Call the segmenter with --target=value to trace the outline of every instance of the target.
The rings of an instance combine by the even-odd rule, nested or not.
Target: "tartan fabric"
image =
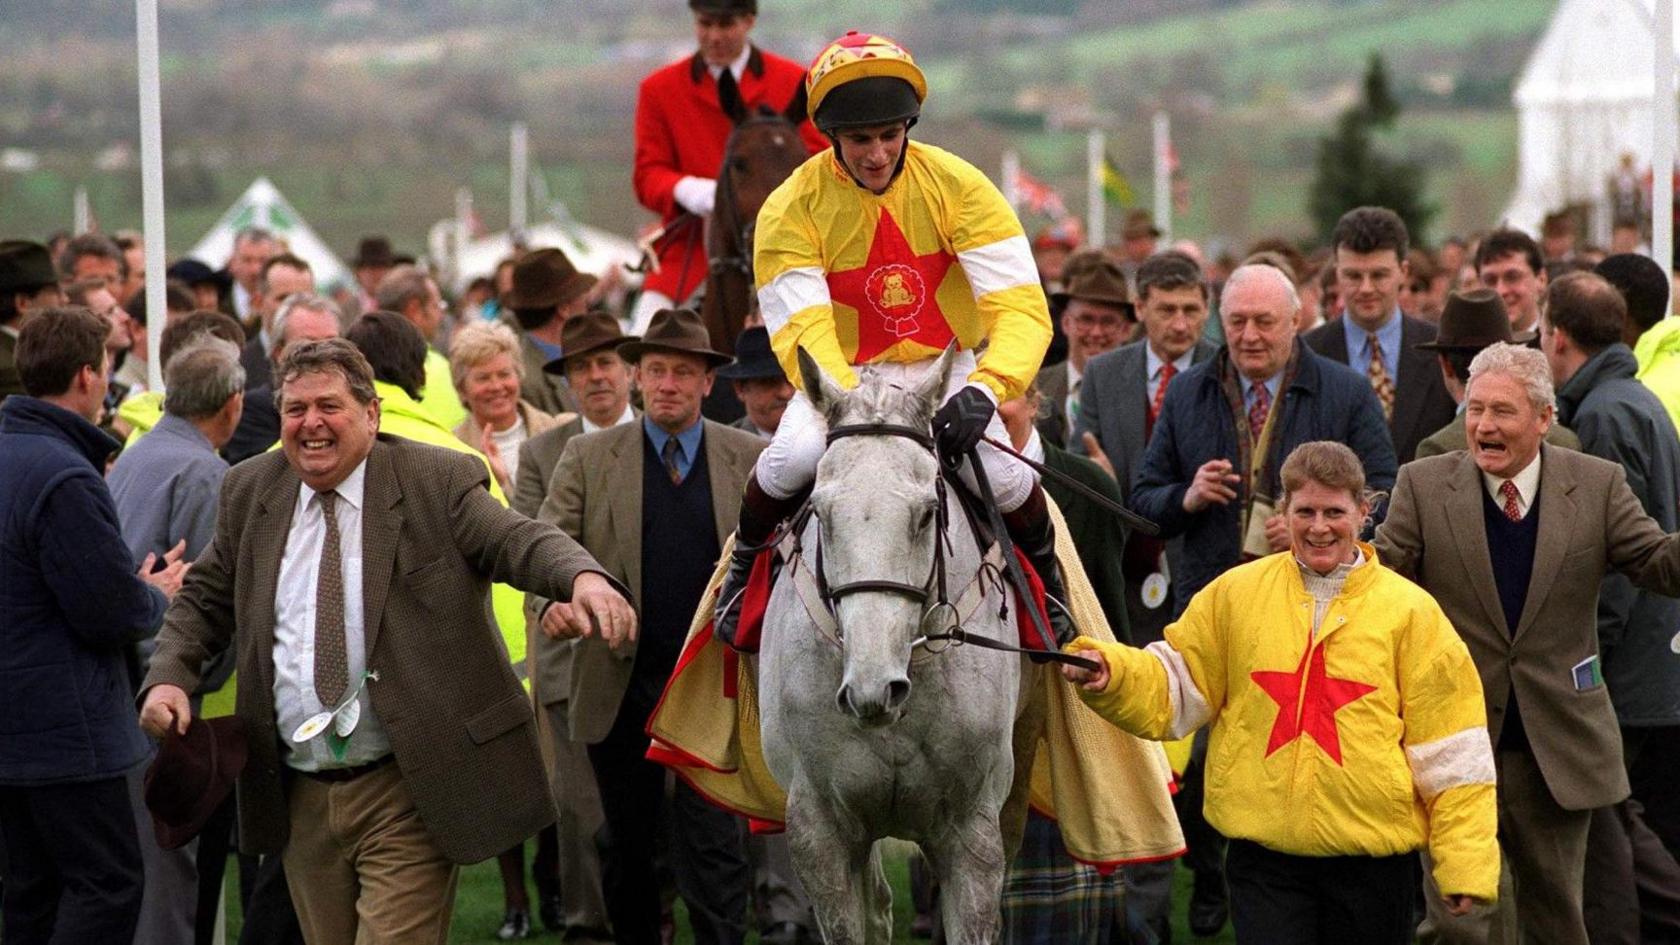
[[[1002,894],[1002,925],[999,941],[1005,945],[1049,945],[1063,943],[1102,945],[1124,941],[1119,933],[1125,926],[1124,889],[1120,870],[1104,877],[1095,869],[1071,858],[1055,822],[1030,809],[1021,848],[1008,870]]]

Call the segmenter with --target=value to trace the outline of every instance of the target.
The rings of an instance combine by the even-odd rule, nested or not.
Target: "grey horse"
[[[930,601],[890,590],[861,590],[838,597],[827,632],[810,613],[811,580],[802,589],[784,573],[769,601],[757,671],[765,761],[787,794],[787,831],[798,870],[827,943],[888,943],[891,939],[890,894],[875,841],[891,836],[919,843],[940,885],[944,931],[952,943],[991,943],[997,935],[1010,829],[1018,844],[1019,824],[999,828],[1007,799],[1024,818],[1024,766],[1017,766],[1013,745],[1036,743],[1016,731],[1029,703],[1028,688],[1036,676],[1019,656],[967,646],[918,645]],[[834,440],[820,462],[812,496],[814,513],[800,538],[805,567],[822,569],[830,587],[861,581],[889,581],[919,587],[929,583],[935,549],[937,460],[927,447],[903,436],[863,435]],[[799,355],[804,389],[829,425],[890,424],[925,431],[946,390],[954,348],[940,357],[917,385],[903,390],[867,373],[851,393],[841,390],[803,351]],[[968,592],[963,627],[969,633],[1015,643],[1014,608],[1002,617],[1003,592],[996,578],[976,580],[982,560],[965,517],[953,498],[946,536],[949,597]]]

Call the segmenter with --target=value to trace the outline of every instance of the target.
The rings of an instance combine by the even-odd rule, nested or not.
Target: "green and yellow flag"
[[[1102,188],[1108,200],[1123,207],[1132,206],[1136,201],[1136,194],[1130,182],[1118,168],[1112,158],[1104,154],[1100,168]]]

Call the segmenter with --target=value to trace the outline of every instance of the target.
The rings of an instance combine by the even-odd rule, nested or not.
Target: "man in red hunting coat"
[[[780,114],[803,88],[804,68],[799,64],[755,47],[747,39],[757,17],[757,0],[687,0],[693,16],[698,47],[695,55],[660,68],[643,81],[638,92],[633,183],[639,203],[660,215],[669,235],[659,244],[659,270],[646,275],[643,294],[633,315],[634,331],[640,333],[654,312],[687,299],[704,283],[707,268],[701,221],[672,225],[686,213],[704,217],[712,212],[718,172],[734,122],[728,113],[749,114],[764,104]],[[801,121],[801,132],[813,154],[829,144],[807,121]],[[740,109],[727,107],[738,100]]]

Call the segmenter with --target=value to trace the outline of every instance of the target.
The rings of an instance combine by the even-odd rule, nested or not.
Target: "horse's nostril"
[[[848,685],[843,684],[838,690],[836,698],[837,706],[842,713],[855,716],[857,714],[851,703]]]
[[[888,684],[887,689],[886,705],[889,710],[897,709],[906,701],[910,693],[911,685],[907,679],[895,679]]]

